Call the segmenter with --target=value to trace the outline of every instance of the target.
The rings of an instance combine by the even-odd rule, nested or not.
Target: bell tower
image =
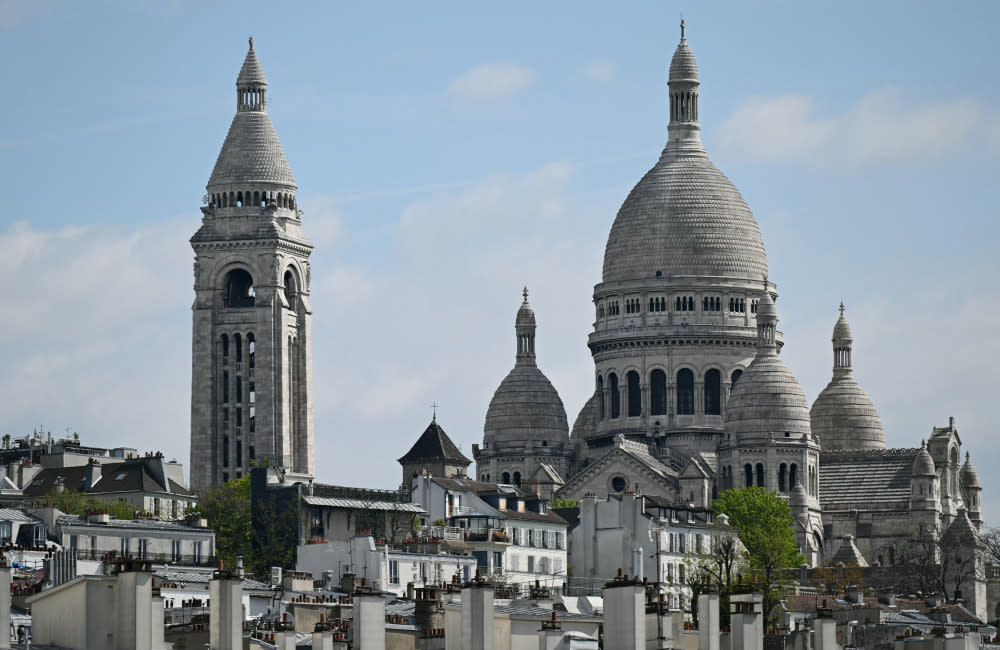
[[[266,110],[267,83],[251,41],[236,83],[236,112],[209,181],[201,226],[190,241],[195,253],[192,356],[191,443],[191,487],[199,492],[247,474],[253,461],[284,469],[286,480],[310,480],[314,474],[311,351],[310,269],[308,259],[313,247],[303,231],[295,182]]]

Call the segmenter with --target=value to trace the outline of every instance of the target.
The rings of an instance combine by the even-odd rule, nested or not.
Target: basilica
[[[801,551],[813,567],[844,556],[864,565],[887,562],[894,542],[921,527],[971,534],[983,527],[980,483],[952,418],[912,448],[888,449],[876,406],[853,377],[852,334],[843,305],[832,311],[832,380],[810,407],[797,380],[779,356],[785,341],[778,327],[777,284],[770,278],[762,235],[751,211],[738,190],[710,160],[699,136],[699,70],[682,25],[681,38],[669,67],[669,119],[667,142],[660,156],[625,199],[608,234],[601,282],[593,289],[594,321],[588,344],[594,361],[594,393],[581,408],[570,431],[563,403],[535,360],[536,316],[525,293],[515,319],[516,363],[497,389],[487,411],[482,445],[473,448],[479,480],[526,485],[569,499],[635,492],[706,507],[723,490],[758,485],[789,499]]]

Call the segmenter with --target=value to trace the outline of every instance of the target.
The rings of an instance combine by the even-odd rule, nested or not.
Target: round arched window
[[[296,309],[297,289],[295,274],[289,269],[284,273],[284,292],[288,308],[293,310]]]
[[[243,269],[234,269],[227,274],[225,284],[225,293],[224,298],[226,307],[232,308],[251,307],[255,306],[255,293],[253,283],[253,279],[249,272]]]
[[[624,492],[627,486],[627,483],[624,477],[620,476],[616,476],[612,478],[611,483],[612,490],[617,493]]]

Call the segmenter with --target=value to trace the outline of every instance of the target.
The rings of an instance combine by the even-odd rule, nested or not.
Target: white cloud
[[[451,82],[448,89],[449,93],[459,98],[473,100],[488,100],[505,98],[513,95],[528,87],[534,82],[536,75],[533,69],[514,64],[494,63],[478,65],[468,70]]]
[[[789,95],[773,98],[754,97],[747,101],[722,124],[718,135],[721,155],[740,160],[771,162],[803,162],[819,166],[838,164],[862,164],[932,158],[947,154],[970,142],[973,135],[989,121],[989,114],[976,99],[960,98],[951,101],[916,104],[904,101],[898,91],[887,89],[869,94],[841,114],[822,115],[813,98],[797,95]]]
[[[605,60],[600,60],[589,63],[584,69],[584,73],[589,79],[603,83],[609,83],[614,79],[616,70],[612,63]]]

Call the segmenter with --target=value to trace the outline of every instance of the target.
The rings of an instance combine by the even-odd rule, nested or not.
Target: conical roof
[[[217,189],[224,191],[237,191],[248,184],[280,185],[295,188],[295,181],[272,124],[266,111],[266,104],[261,101],[251,105],[238,102],[239,109],[234,117],[214,167],[207,187],[211,194]],[[241,92],[240,88],[252,84],[267,84],[255,53],[251,46],[243,65],[237,83],[238,100]]]
[[[978,475],[971,461],[969,453],[967,452],[965,463],[963,465],[960,472],[960,477],[962,485],[968,488],[981,488]]]
[[[408,452],[397,461],[401,463],[413,461],[441,459],[466,465],[471,464],[471,460],[465,457],[437,422],[435,417]]]
[[[692,118],[671,122],[671,137],[657,162],[634,187],[622,205],[612,226],[606,245],[603,269],[603,283],[663,276],[727,277],[755,281],[767,273],[766,255],[759,227],[742,196],[728,178],[713,165],[701,144],[696,109]],[[698,83],[697,64],[683,36],[670,65],[671,93],[679,92],[691,94]]]

